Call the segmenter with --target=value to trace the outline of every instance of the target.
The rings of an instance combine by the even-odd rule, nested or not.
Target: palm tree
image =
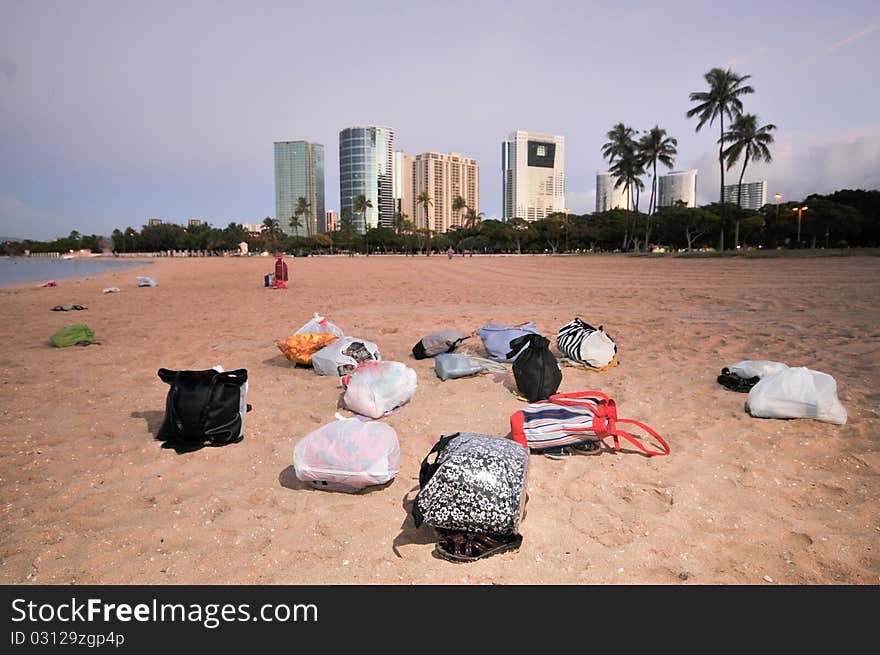
[[[405,227],[408,222],[408,215],[403,212],[395,212],[393,216],[393,221],[392,223],[395,233],[399,235],[405,230]]]
[[[638,192],[645,187],[640,177],[644,172],[644,164],[633,143],[631,148],[626,149],[618,158],[615,164],[609,169],[612,176],[616,181],[615,188],[623,186],[626,190],[628,197],[631,198],[633,189],[636,189],[636,200],[634,204],[635,214],[631,218],[632,228],[628,231],[635,244],[635,223],[638,213]],[[627,240],[625,236],[624,243],[625,248]]]
[[[361,214],[362,222],[364,230],[364,237],[366,254],[369,254],[367,236],[368,227],[366,223],[366,210],[373,207],[373,206],[370,200],[368,200],[364,194],[360,194],[355,199],[353,207],[353,211],[356,213]]]
[[[667,135],[666,130],[656,126],[643,135],[638,144],[639,157],[645,165],[649,165],[652,169],[652,186],[648,212],[645,222],[645,238],[644,242],[646,249],[650,238],[651,226],[650,216],[656,211],[657,201],[657,161],[671,169],[674,164],[674,157],[677,153],[677,140]]]
[[[361,215],[362,223],[365,233],[367,228],[366,219],[366,210],[373,207],[373,206],[371,201],[367,199],[365,195],[361,194],[356,197],[353,204],[353,212]]]
[[[416,200],[416,204],[420,204],[423,206],[425,214],[425,228],[427,232],[426,248],[428,256],[430,256],[430,242],[432,230],[431,230],[429,218],[429,206],[433,205],[433,202],[427,190],[424,190],[419,193]]]
[[[455,211],[458,219],[457,224],[461,225],[461,210],[467,208],[467,204],[465,200],[462,196],[458,195],[453,199],[452,207],[453,211]]]
[[[739,180],[738,186],[737,205],[741,207],[742,182],[746,168],[750,160],[771,163],[772,157],[769,147],[775,140],[771,132],[777,128],[773,123],[758,127],[758,116],[751,114],[741,114],[735,119],[728,132],[724,133],[722,140],[730,144],[724,151],[723,155],[727,162],[728,171],[738,160],[740,155],[744,155],[744,161]],[[739,219],[737,217],[735,231],[735,247],[738,247],[739,225]]]
[[[656,126],[645,133],[638,143],[638,150],[646,164],[652,168],[652,188],[648,214],[652,214],[656,211],[657,199],[657,163],[660,163],[671,169],[674,164],[674,158],[677,153],[677,140],[667,135],[666,130]]]
[[[613,164],[615,160],[620,158],[627,150],[631,148],[637,131],[630,127],[626,126],[622,122],[615,125],[605,136],[610,140],[604,144],[601,151],[604,158],[608,160],[609,164]]]
[[[476,212],[476,210],[472,208],[468,208],[466,214],[465,223],[465,227],[469,228],[472,227],[476,227],[481,221],[484,214],[483,212]]]
[[[720,240],[721,249],[724,249],[724,199],[723,195],[724,183],[724,116],[731,120],[742,113],[742,105],[741,96],[755,92],[752,86],[742,84],[749,79],[750,75],[740,76],[728,69],[713,68],[703,76],[709,86],[709,91],[693,92],[689,94],[689,101],[699,103],[686,112],[687,118],[698,117],[697,132],[707,123],[712,124],[717,117],[720,122],[719,157],[720,173],[720,184],[719,201],[721,205],[722,221]]]
[[[294,213],[294,219],[291,219],[290,226],[296,230],[302,227],[299,217],[304,216],[306,217],[306,232],[308,236],[311,233],[309,221],[310,215],[310,204],[306,199],[306,198],[302,196],[298,198]]]
[[[637,163],[637,145],[634,137],[639,133],[631,127],[626,126],[622,123],[617,123],[605,136],[610,140],[603,145],[601,150],[603,157],[607,159],[611,166],[609,170],[617,181],[615,188],[624,185],[627,195],[627,209],[631,209],[629,205],[632,199],[632,190],[629,182],[621,183],[621,177],[617,174],[623,169],[631,169],[636,178],[642,173],[636,174],[639,167]],[[620,162],[624,159],[628,160],[621,167]],[[638,201],[633,205],[637,207]],[[614,166],[616,161],[619,166]]]

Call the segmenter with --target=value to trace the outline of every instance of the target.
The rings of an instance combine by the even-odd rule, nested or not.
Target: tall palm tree
[[[668,168],[672,168],[674,164],[674,158],[677,153],[677,140],[667,135],[666,130],[656,126],[643,135],[638,144],[638,149],[642,159],[652,168],[652,187],[648,213],[650,215],[656,211],[657,201],[657,166],[658,162],[664,165]]]
[[[741,76],[728,69],[713,68],[703,76],[709,86],[709,91],[691,92],[689,96],[690,101],[698,104],[686,112],[687,118],[698,117],[697,132],[708,122],[710,126],[718,117],[720,124],[719,155],[720,179],[719,201],[721,205],[722,221],[720,240],[721,249],[724,249],[724,200],[723,196],[724,180],[724,116],[731,120],[742,113],[742,103],[741,96],[755,92],[752,87],[743,83],[752,76],[748,75]]]
[[[615,125],[605,136],[610,140],[602,146],[601,152],[604,158],[608,160],[609,164],[613,164],[617,158],[618,159],[631,147],[637,132],[631,127],[625,126],[622,122]]]
[[[632,200],[632,190],[629,182],[621,183],[621,178],[614,173],[622,171],[620,166],[615,166],[615,162],[619,163],[624,159],[628,160],[622,167],[626,169],[632,168],[635,173],[636,165],[635,155],[637,148],[635,137],[638,133],[634,128],[626,126],[621,122],[615,125],[605,136],[610,140],[603,145],[601,150],[603,157],[607,159],[610,166],[609,170],[617,181],[615,188],[623,185],[627,194],[627,209],[630,209],[630,204]]]
[[[307,235],[310,235],[311,231],[311,226],[309,221],[310,215],[310,205],[305,197],[299,196],[294,212],[294,217],[297,221],[295,226],[293,219],[290,224],[293,229],[299,229],[302,225],[299,217],[305,216],[306,230]]]
[[[360,194],[355,198],[353,206],[353,211],[361,215],[364,231],[365,253],[369,255],[368,234],[368,227],[366,223],[366,210],[373,207],[372,203],[364,194]]]
[[[635,226],[638,213],[638,192],[644,188],[644,184],[640,178],[644,173],[644,163],[640,155],[636,150],[634,142],[631,147],[625,150],[618,158],[616,162],[609,170],[615,181],[615,188],[624,187],[628,196],[631,200],[635,189],[636,198],[633,208],[635,212],[631,219],[631,227],[628,231],[629,237],[635,244]],[[628,238],[624,238],[624,248]]]
[[[456,212],[457,219],[457,224],[461,226],[461,211],[467,208],[467,204],[465,200],[462,196],[458,195],[453,199],[452,208],[454,212]]]
[[[478,212],[473,208],[468,208],[466,214],[465,223],[465,227],[469,228],[472,227],[476,227],[481,221],[484,214],[483,212]]]
[[[733,167],[741,155],[745,157],[738,184],[737,205],[742,208],[742,182],[746,168],[750,160],[772,162],[772,157],[769,147],[775,140],[771,132],[777,128],[773,123],[758,128],[758,116],[751,114],[740,114],[734,121],[729,130],[722,137],[723,141],[730,144],[723,153],[726,160],[728,170]],[[739,225],[737,218],[735,230],[735,247],[738,247]]]
[[[427,190],[424,190],[419,193],[416,200],[416,204],[422,205],[424,209],[425,213],[425,227],[430,230],[429,219],[429,206],[433,206],[433,202]]]
[[[365,195],[361,194],[356,197],[353,204],[353,212],[361,215],[362,222],[365,233],[367,228],[366,219],[366,210],[373,207],[373,206],[371,201],[367,199]]]

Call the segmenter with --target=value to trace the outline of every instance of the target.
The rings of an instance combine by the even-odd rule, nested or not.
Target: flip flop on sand
[[[510,535],[490,535],[471,532],[464,532],[450,531],[445,533],[442,540],[436,544],[435,551],[440,558],[455,562],[470,562],[489,557],[501,553],[518,549],[522,542],[522,536],[518,534]]]
[[[57,311],[86,310],[87,308],[83,306],[75,304],[65,305],[67,306],[58,305],[52,308],[52,311]]]

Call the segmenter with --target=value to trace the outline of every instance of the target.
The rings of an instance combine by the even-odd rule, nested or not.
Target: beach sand
[[[0,582],[15,584],[461,584],[879,584],[880,575],[880,258],[754,259],[652,259],[611,256],[431,257],[374,256],[291,258],[288,290],[264,289],[263,275],[272,271],[272,258],[158,259],[149,267],[60,282],[56,289],[27,284],[0,288],[3,444],[0,454]],[[656,458],[609,451],[557,460],[530,456],[529,497],[520,550],[462,566],[432,556],[436,535],[428,528],[415,529],[409,513],[421,460],[440,435],[461,431],[508,435],[510,415],[524,405],[509,392],[510,381],[492,375],[441,382],[430,360],[414,361],[411,347],[429,331],[533,320],[547,337],[575,316],[604,327],[618,343],[620,366],[602,373],[565,368],[560,391],[599,389],[617,400],[619,415],[644,421],[667,439],[673,454]],[[416,395],[400,412],[384,419],[400,435],[401,473],[390,485],[362,495],[317,491],[296,480],[292,464],[294,443],[341,411],[338,381],[289,364],[273,343],[304,324],[318,310],[349,334],[376,341],[384,359],[402,361],[419,373]],[[244,442],[180,455],[154,438],[162,419],[167,386],[157,378],[157,368],[202,369],[216,365],[249,370],[250,390]],[[833,375],[850,418],[844,427],[811,420],[752,419],[744,410],[745,395],[726,390],[715,381],[722,367],[743,359],[771,359]],[[93,326],[101,345],[53,349],[47,338],[63,325],[79,322]],[[53,305],[86,305],[88,312],[51,312]],[[155,276],[156,288],[137,288],[136,275]],[[484,354],[476,336],[460,347]]]

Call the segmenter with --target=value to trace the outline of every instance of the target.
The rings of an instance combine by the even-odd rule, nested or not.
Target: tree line
[[[626,208],[582,215],[558,213],[531,223],[517,217],[506,222],[473,220],[442,234],[414,227],[407,219],[397,218],[395,226],[371,228],[362,234],[355,230],[350,218],[344,217],[338,230],[306,237],[285,235],[275,219],[265,218],[258,234],[252,234],[235,221],[221,229],[205,224],[186,228],[168,223],[115,230],[107,246],[120,253],[190,250],[210,251],[237,250],[241,242],[247,243],[251,252],[284,252],[296,255],[343,253],[399,253],[422,254],[444,252],[451,246],[456,252],[499,253],[634,252],[632,235],[650,230],[654,246],[672,251],[715,250],[720,236],[732,244],[737,237],[742,247],[781,248],[813,248],[880,247],[880,190],[841,190],[825,195],[813,194],[796,202],[769,203],[757,211],[743,209],[734,204],[713,203],[695,208],[676,206],[655,208],[651,215]],[[72,232],[69,237],[48,242],[30,241],[2,243],[0,249],[4,255],[22,255],[26,249],[32,252],[65,252],[84,248],[101,253],[103,237]],[[798,207],[809,207],[801,213],[801,239],[798,243]]]

